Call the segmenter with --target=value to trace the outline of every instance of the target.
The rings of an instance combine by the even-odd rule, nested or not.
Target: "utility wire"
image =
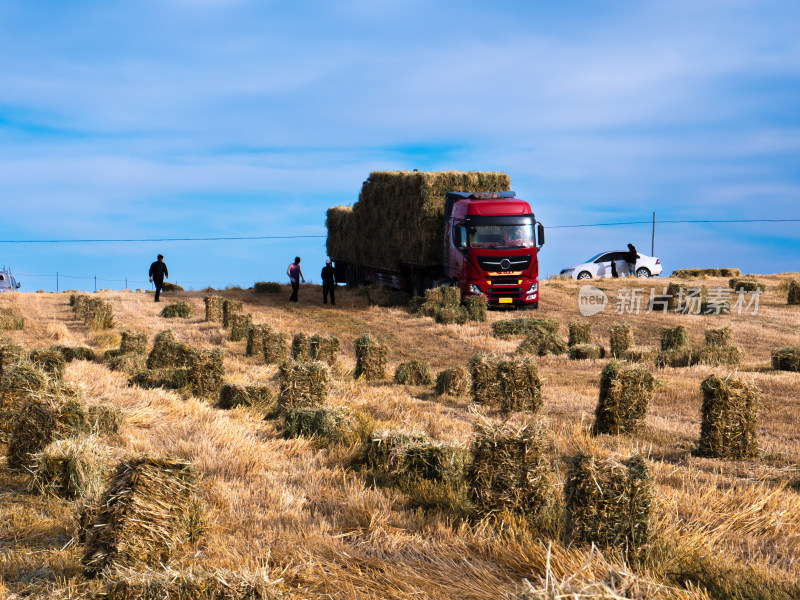
[[[656,220],[655,224],[690,224],[711,223],[715,224],[746,223],[757,223],[762,222],[773,223],[800,222],[800,219],[744,219],[718,220],[709,219],[705,220]],[[549,229],[562,228],[571,228],[594,227],[646,224],[653,224],[653,219],[645,221],[638,221],[607,223],[586,224],[564,225],[551,225],[545,227]]]

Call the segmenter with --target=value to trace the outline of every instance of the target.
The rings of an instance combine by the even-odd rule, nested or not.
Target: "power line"
[[[248,240],[289,239],[316,238],[325,238],[325,235],[290,235],[286,236],[250,236],[228,237],[207,237],[185,238],[157,238],[135,239],[63,239],[41,240],[0,240],[0,243],[17,243],[22,244],[51,243],[116,243],[139,242],[167,242],[190,241],[225,241]]]
[[[761,222],[772,223],[777,223],[800,222],[800,219],[736,219],[724,220],[706,219],[700,220],[657,220],[655,224],[700,224],[705,223],[720,224],[743,223],[757,223]],[[585,224],[565,225],[550,225],[545,228],[549,229],[562,228],[572,228],[593,227],[614,226],[648,224],[652,224],[651,220],[645,221],[637,221],[606,223]]]

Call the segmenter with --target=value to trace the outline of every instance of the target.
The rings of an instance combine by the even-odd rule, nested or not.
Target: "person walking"
[[[327,259],[326,264],[321,271],[323,298],[323,304],[327,304],[328,296],[330,294],[331,305],[335,305],[335,278],[334,280],[335,271],[332,265],[331,259]]]
[[[289,276],[292,288],[292,293],[288,301],[298,303],[298,295],[300,279],[304,283],[306,283],[299,265],[301,261],[301,257],[295,257],[294,261],[287,269],[287,275]]]
[[[160,293],[163,288],[165,278],[168,278],[168,271],[167,266],[164,262],[164,256],[160,254],[157,257],[157,261],[153,262],[150,267],[149,274],[150,282],[154,284],[155,288],[155,302],[160,302]]]
[[[628,265],[629,272],[629,276],[636,276],[636,264],[638,260],[638,252],[632,243],[627,244],[628,250],[626,257],[626,261]]]

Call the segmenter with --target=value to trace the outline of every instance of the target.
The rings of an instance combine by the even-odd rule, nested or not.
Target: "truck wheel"
[[[636,276],[639,278],[649,278],[651,275],[650,270],[644,267],[640,267],[636,272]]]
[[[592,274],[587,271],[582,271],[578,274],[577,279],[580,280],[587,280],[592,278]]]

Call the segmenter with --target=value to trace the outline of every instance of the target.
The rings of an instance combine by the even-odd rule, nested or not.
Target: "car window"
[[[600,255],[598,255],[600,256],[593,261],[596,263],[598,263],[602,262],[611,261],[614,253],[605,253]]]

